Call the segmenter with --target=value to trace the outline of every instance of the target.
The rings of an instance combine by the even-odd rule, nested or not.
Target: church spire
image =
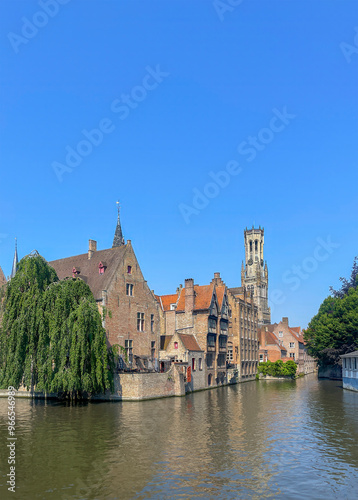
[[[18,260],[17,244],[17,240],[15,237],[15,250],[13,262],[12,269],[11,273],[10,278],[13,278],[15,275],[17,270]]]
[[[117,220],[117,224],[113,241],[112,248],[117,247],[119,247],[125,244],[123,236],[122,231],[120,220],[120,206],[119,201],[116,202],[117,206],[118,215]]]

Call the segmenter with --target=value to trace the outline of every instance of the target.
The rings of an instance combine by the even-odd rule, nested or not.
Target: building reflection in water
[[[330,381],[323,382],[309,376],[299,380],[285,382],[267,381],[253,382],[196,393],[185,397],[130,403],[100,403],[76,405],[26,400],[16,400],[16,422],[17,426],[16,461],[18,496],[24,498],[99,499],[184,498],[322,498],[322,484],[336,495],[345,498],[357,480],[358,459],[356,446],[358,425],[357,394],[349,393]],[[6,443],[7,400],[3,399],[0,404],[0,438]],[[1,492],[5,486],[8,469],[6,453],[3,446],[0,452]]]

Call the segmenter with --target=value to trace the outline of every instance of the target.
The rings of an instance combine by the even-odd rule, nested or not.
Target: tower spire
[[[120,205],[119,201],[116,202],[117,206],[117,210],[118,214],[117,219],[117,224],[113,241],[112,248],[117,247],[119,247],[125,244],[122,231],[120,220]]]
[[[17,270],[18,260],[17,243],[17,238],[15,238],[15,250],[13,262],[12,269],[11,273],[10,278],[13,278],[15,275]]]

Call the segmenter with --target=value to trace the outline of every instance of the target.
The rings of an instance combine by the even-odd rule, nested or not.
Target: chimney
[[[194,300],[195,296],[194,291],[194,280],[192,279],[185,279],[185,312],[192,312],[194,308]]]
[[[288,317],[282,317],[282,323],[286,325],[288,328]]]
[[[94,240],[89,239],[88,259],[89,261],[92,257],[94,252],[95,253],[97,250],[97,242]]]

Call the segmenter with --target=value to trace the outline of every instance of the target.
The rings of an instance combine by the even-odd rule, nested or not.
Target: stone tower
[[[241,277],[241,286],[253,293],[254,300],[255,304],[258,308],[258,318],[259,326],[271,323],[271,313],[268,304],[268,269],[267,264],[264,260],[263,248],[264,246],[264,229],[260,226],[256,230],[253,225],[252,229],[245,229],[244,233],[245,245],[245,264],[242,262]]]

